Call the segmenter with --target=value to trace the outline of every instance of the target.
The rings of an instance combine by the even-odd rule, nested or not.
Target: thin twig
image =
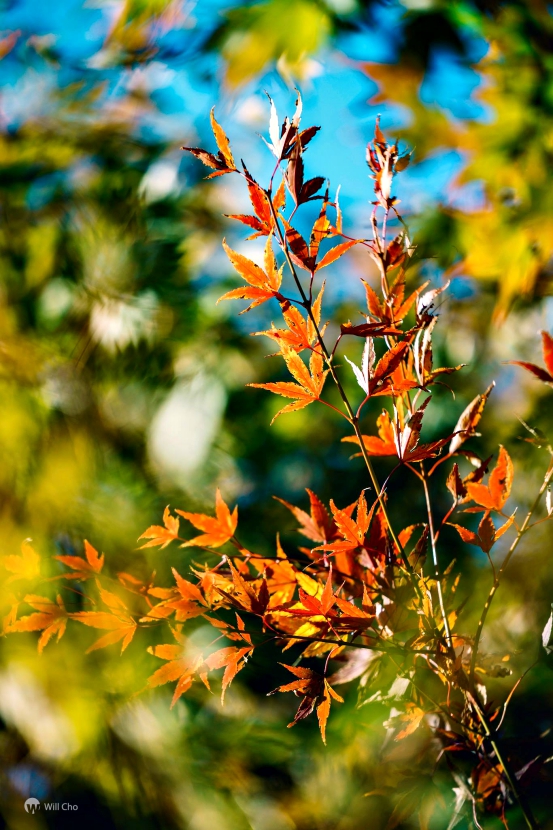
[[[420,465],[421,473],[421,478],[424,490],[426,503],[433,563],[439,603],[444,625],[444,631],[448,647],[451,649],[451,634],[447,617],[443,595],[437,549],[430,495],[429,491],[427,477],[422,461]]]
[[[532,516],[536,509],[553,476],[553,457],[552,457],[540,489],[527,515],[507,553],[504,560],[495,577],[479,620],[473,646],[470,669],[470,686],[474,689],[474,676],[476,668],[479,644],[481,639],[483,630],[491,604],[498,589],[503,575],[523,536],[528,529]]]
[[[467,692],[467,696],[471,703],[480,721],[488,739],[503,770],[507,782],[512,792],[522,811],[527,827],[531,830],[539,830],[539,826],[533,815],[530,807],[519,790],[516,781],[516,777],[512,772],[509,765],[503,757],[496,741],[493,736],[485,716],[480,706],[473,695]]]

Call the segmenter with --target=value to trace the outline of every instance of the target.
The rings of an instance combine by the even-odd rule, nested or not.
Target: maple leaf
[[[238,523],[238,510],[236,506],[232,514],[222,497],[218,487],[216,493],[216,517],[176,510],[176,512],[187,520],[196,528],[205,532],[183,543],[181,547],[195,546],[220,547],[233,537]]]
[[[478,395],[472,400],[461,414],[454,429],[454,434],[449,447],[449,453],[451,454],[458,451],[465,441],[476,434],[476,427],[480,420],[486,403],[495,383],[492,383],[484,393]]]
[[[171,568],[175,578],[180,596],[186,601],[193,601],[205,606],[207,605],[206,601],[199,587],[185,579],[177,572],[175,568]]]
[[[336,616],[331,612],[336,601],[332,588],[332,566],[330,566],[325,585],[321,593],[319,598],[312,596],[300,588],[299,593],[300,603],[300,607],[295,607],[291,609],[291,613],[297,616],[322,616],[320,617]]]
[[[213,653],[206,658],[204,664],[208,670],[212,670],[225,667],[225,671],[223,675],[222,684],[221,702],[224,703],[225,692],[237,674],[245,665],[254,650],[253,646],[239,647],[232,646],[223,648]]]
[[[513,480],[513,466],[512,461],[506,449],[501,445],[496,465],[490,474],[487,486],[480,483],[466,482],[467,495],[478,504],[487,509],[501,511],[510,494]]]
[[[347,335],[352,335],[365,338],[370,337],[393,335],[403,335],[403,330],[384,322],[368,322],[358,325],[354,325],[350,322],[340,324],[340,332],[342,336]]]
[[[433,310],[436,298],[449,288],[450,281],[448,280],[441,288],[432,289],[417,297],[416,308],[416,317],[417,325],[425,325],[432,317],[431,311]]]
[[[333,593],[332,584],[332,566],[330,566],[326,582],[322,591],[317,591],[321,596],[314,596],[299,588],[299,601],[287,609],[291,616],[307,618],[315,625],[318,632],[318,637],[322,636],[320,624],[325,621],[329,623],[333,632],[340,632],[361,631],[371,627],[375,617],[373,608],[360,608],[352,602],[343,599]]]
[[[340,616],[332,620],[333,629],[339,632],[359,631],[364,630],[372,626],[375,618],[375,607],[367,604],[363,607],[358,607],[354,603],[335,596],[334,601],[336,606],[341,612]]]
[[[544,362],[546,366],[545,370],[533,363],[522,361],[507,361],[507,363],[520,366],[530,372],[538,379],[548,384],[553,385],[553,337],[545,331],[542,331],[542,349]]]
[[[503,815],[506,796],[504,780],[504,769],[500,763],[495,764],[485,756],[472,771],[471,774],[473,789],[475,793],[477,802],[483,806],[487,811],[499,815]]]
[[[324,282],[320,291],[312,306],[312,313],[315,324],[309,314],[305,319],[300,311],[287,300],[281,303],[281,310],[288,329],[277,329],[273,324],[270,330],[255,332],[255,336],[264,335],[269,337],[277,342],[281,348],[289,348],[298,352],[306,348],[313,349],[318,340],[317,329],[320,329],[321,306],[325,286]],[[325,332],[323,328],[321,335]]]
[[[303,131],[298,135],[298,130],[302,109],[302,103],[301,96],[298,91],[298,97],[296,101],[296,110],[291,122],[287,116],[279,130],[279,122],[277,112],[273,100],[268,96],[271,106],[271,111],[269,131],[270,135],[271,143],[267,142],[263,136],[262,139],[278,161],[280,161],[288,157],[293,149],[297,140],[299,140],[302,148],[310,141],[314,134],[318,131],[319,127],[311,127]]]
[[[5,595],[5,604],[9,606],[9,610],[2,620],[2,633],[8,633],[11,625],[15,623],[17,619],[17,615],[20,603],[19,598],[13,594]]]
[[[336,552],[341,551],[345,552],[352,551],[359,547],[364,545],[367,532],[368,532],[374,508],[368,512],[364,493],[362,493],[357,502],[345,509],[339,509],[331,499],[330,504],[337,530],[336,539],[319,546],[314,550],[328,550]],[[354,507],[357,507],[356,519],[351,518]]]
[[[507,531],[514,521],[514,514],[498,529],[496,529],[491,518],[489,511],[485,511],[476,533],[460,525],[453,523],[449,524],[456,529],[463,541],[479,547],[484,553],[489,553],[496,541]]]
[[[463,368],[466,364],[460,364],[454,367],[445,367],[433,368],[433,357],[432,334],[434,328],[438,321],[438,317],[427,316],[424,320],[421,328],[416,337],[413,351],[414,357],[414,368],[421,387],[425,387],[431,384],[439,376],[445,374],[451,374]]]
[[[286,241],[288,245],[290,256],[293,262],[300,267],[305,270],[313,272],[315,265],[310,256],[308,244],[300,233],[296,229],[291,226],[285,218],[281,216],[284,225]]]
[[[288,684],[282,685],[268,694],[271,695],[277,692],[286,692],[291,691],[299,696],[304,695],[293,720],[287,727],[291,727],[299,721],[309,716],[316,708],[322,739],[326,745],[326,726],[330,710],[331,698],[343,703],[343,698],[335,692],[324,677],[313,670],[299,666],[292,666],[285,664],[280,664],[299,679]]]
[[[354,369],[359,384],[367,396],[388,395],[397,396],[408,390],[419,386],[418,382],[411,378],[409,368],[405,365],[404,360],[408,355],[409,341],[404,341],[392,346],[383,356],[373,370],[374,360],[370,359],[368,365],[360,369],[348,360]],[[341,325],[341,335],[354,334],[368,338],[388,334],[403,334],[398,330],[389,328],[387,324],[377,323],[368,323],[356,327],[350,323]]]
[[[257,183],[249,173],[244,164],[243,164],[250,200],[256,214],[263,226],[268,226],[269,232],[273,225],[273,218],[270,203],[267,194]]]
[[[367,336],[366,338],[361,361],[361,366],[359,367],[346,356],[346,359],[352,368],[359,386],[368,396],[370,380],[376,358],[373,337]]]
[[[308,489],[307,490],[310,500],[310,514],[282,499],[278,497],[274,497],[291,511],[300,524],[299,532],[313,541],[318,542],[325,542],[333,538],[336,533],[336,526],[334,522],[330,517],[326,508],[315,493]]]
[[[244,647],[229,646],[223,648],[209,655],[205,660],[201,654],[191,657],[187,656],[185,647],[186,642],[183,636],[174,629],[173,634],[178,644],[158,645],[147,648],[148,652],[168,662],[148,678],[148,686],[154,687],[178,680],[171,704],[171,709],[180,697],[190,688],[197,674],[207,688],[210,688],[207,676],[209,671],[225,667],[222,683],[222,694],[221,699],[223,703],[226,690],[236,675],[244,666],[249,656],[253,653],[254,648],[251,644]]]
[[[190,153],[195,157],[199,159],[202,163],[216,171],[207,177],[210,178],[232,172],[236,170],[234,161],[227,136],[222,128],[215,119],[213,106],[210,115],[211,124],[218,149],[217,156],[200,148],[196,148],[184,146],[180,148]]]
[[[6,627],[6,632],[23,632],[42,631],[38,644],[38,652],[41,653],[51,638],[56,634],[58,642],[66,630],[68,615],[61,596],[57,596],[56,602],[44,597],[35,595],[26,595],[23,600],[38,612],[22,617]]]
[[[386,269],[392,270],[402,264],[408,252],[408,247],[409,243],[404,232],[401,232],[388,243],[384,256],[384,264]]]
[[[182,622],[205,614],[208,604],[198,585],[185,580],[176,570],[171,568],[178,588],[170,589],[151,587],[147,590],[149,594],[162,599],[162,601],[153,606],[145,617],[141,618],[141,623],[155,619],[165,619],[174,612],[177,622]]]
[[[233,266],[248,285],[230,291],[224,294],[217,302],[227,299],[250,299],[254,301],[240,313],[244,313],[274,297],[280,300],[284,299],[279,292],[282,279],[282,269],[277,268],[272,246],[272,238],[270,234],[265,247],[264,264],[264,269],[243,255],[231,249],[224,239],[222,244]]]
[[[184,150],[190,153],[205,165],[220,172],[207,176],[210,178],[215,175],[221,175],[230,172],[224,160],[217,156],[201,148],[195,148],[186,146],[182,146],[180,149]]]
[[[388,412],[384,409],[377,420],[378,436],[361,435],[367,454],[377,456],[382,456],[397,455],[394,428]],[[341,438],[342,442],[361,444],[357,436],[348,436]]]
[[[2,561],[5,569],[14,574],[6,580],[7,584],[21,579],[30,580],[40,576],[40,557],[30,545],[31,539],[25,539],[21,545],[21,555],[8,555],[3,557]]]
[[[274,218],[273,213],[267,192],[263,190],[253,178],[242,161],[244,171],[250,199],[255,215],[231,214],[227,216],[253,228],[256,232],[247,239],[256,238],[260,236],[269,235],[273,232],[274,226]],[[277,193],[273,205],[276,213],[279,209],[281,197],[281,193]]]
[[[373,375],[369,383],[369,390],[368,394],[384,394],[383,390],[378,388],[384,385],[387,380],[389,385],[390,376],[399,368],[406,355],[409,346],[409,342],[400,342],[387,351],[378,362]]]
[[[328,203],[326,196],[320,214],[312,229],[309,245],[297,230],[291,226],[285,218],[281,217],[284,225],[286,238],[290,251],[290,256],[294,263],[303,269],[313,273],[334,262],[361,240],[347,240],[333,247],[317,263],[317,258],[321,241],[325,238],[333,235],[332,227],[326,215]]]
[[[310,235],[309,252],[313,260],[316,261],[321,243],[324,239],[333,235],[333,229],[327,214],[327,209],[329,204],[328,199],[328,191],[327,189],[319,215],[315,221]]]
[[[137,623],[130,614],[124,602],[114,594],[104,589],[99,585],[100,596],[104,604],[111,610],[107,611],[85,611],[70,613],[70,618],[90,627],[107,630],[110,632],[101,637],[91,646],[87,649],[86,654],[94,651],[122,641],[121,654],[125,650],[132,640],[137,629]]]
[[[266,579],[262,579],[258,591],[255,590],[255,586],[247,582],[244,578],[233,565],[229,558],[228,563],[232,578],[232,594],[227,590],[221,588],[217,588],[218,592],[223,596],[230,601],[231,604],[240,609],[259,615],[263,615],[267,608],[269,600],[269,594]],[[246,573],[250,573],[245,563],[241,563]]]
[[[100,573],[102,569],[104,561],[104,554],[100,556],[88,541],[84,540],[85,555],[86,559],[82,557],[69,555],[63,555],[53,557],[75,571],[72,573],[62,575],[67,579],[87,579]]]
[[[352,247],[357,244],[361,240],[347,240],[331,248],[316,265],[316,270],[319,270],[335,262]]]
[[[365,288],[368,312],[371,316],[382,324],[387,324],[391,326],[403,321],[428,283],[426,282],[414,291],[404,300],[405,286],[405,274],[400,274],[390,290],[390,294],[386,301],[380,301],[375,291],[366,281],[362,279]],[[377,259],[381,258],[379,253]]]
[[[261,384],[255,383],[247,384],[251,387],[265,389],[281,396],[294,399],[293,403],[287,405],[274,416],[271,423],[280,415],[299,410],[320,399],[328,369],[323,371],[323,358],[319,352],[313,351],[310,358],[309,369],[295,351],[286,347],[282,347],[282,354],[288,369],[298,383],[280,382]]]
[[[288,162],[285,173],[285,181],[289,191],[296,205],[299,206],[302,202],[302,195],[304,184],[304,169],[301,146],[298,142],[294,142],[288,157]]]
[[[447,479],[446,484],[447,487],[456,502],[460,498],[464,498],[467,494],[467,490],[459,472],[459,469],[457,463],[455,463]]]
[[[402,463],[412,463],[437,456],[449,441],[451,436],[425,444],[419,445],[420,434],[424,412],[431,399],[430,395],[419,408],[408,417],[403,428],[399,427],[399,418],[397,418],[394,432],[396,447],[396,451]]]
[[[141,549],[159,546],[161,550],[169,545],[174,540],[178,539],[179,527],[179,519],[175,517],[171,516],[169,506],[167,506],[164,511],[163,517],[164,527],[154,525],[149,527],[139,538],[139,540],[146,538],[152,540],[141,546]]]
[[[404,739],[416,731],[421,723],[425,715],[424,711],[414,703],[406,702],[406,711],[386,721],[384,725],[387,728],[392,728],[402,727],[400,731],[395,735],[394,740],[397,741]]]
[[[250,562],[258,572],[263,575],[269,596],[269,602],[267,608],[271,610],[288,602],[292,601],[294,595],[297,582],[296,570],[292,563],[288,561],[286,554],[281,546],[279,537],[277,533],[277,560],[255,556]]]
[[[235,169],[235,165],[228,138],[222,128],[216,120],[214,114],[215,107],[212,107],[210,114],[211,125],[216,141],[219,150],[219,154],[225,162],[228,169],[233,170]]]
[[[147,682],[150,689],[176,680],[177,684],[172,698],[171,709],[178,700],[191,686],[195,678],[195,674],[203,662],[203,658],[200,654],[189,658],[185,654],[185,639],[176,629],[171,630],[178,644],[162,644],[148,647],[146,651],[155,656],[168,662],[156,671],[148,678]],[[204,674],[200,676],[205,685],[209,688]]]

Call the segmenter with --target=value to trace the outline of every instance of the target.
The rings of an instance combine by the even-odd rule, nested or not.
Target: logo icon
[[[25,810],[28,813],[34,814],[38,810],[40,809],[40,801],[33,797],[26,799],[24,804]]]

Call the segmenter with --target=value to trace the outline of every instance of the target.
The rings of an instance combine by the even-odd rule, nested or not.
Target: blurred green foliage
[[[36,110],[0,132],[0,495],[1,554],[14,554],[27,536],[42,555],[81,552],[84,537],[106,552],[110,570],[167,577],[171,563],[186,573],[195,555],[137,551],[136,539],[168,503],[188,510],[210,506],[217,483],[230,501],[239,499],[245,544],[269,552],[278,529],[289,549],[298,542],[289,519],[272,494],[300,502],[304,486],[348,504],[366,484],[362,469],[339,443],[341,427],[324,413],[301,412],[268,425],[277,403],[243,385],[274,377],[266,343],[248,336],[232,310],[214,304],[220,289],[210,268],[225,229],[219,204],[198,180],[203,171],[181,165],[178,147],[193,137],[161,138],[141,126],[165,116],[139,72],[170,58],[223,63],[223,98],[240,84],[260,85],[259,76],[277,67],[281,77],[308,85],[313,58],[323,62],[336,43],[345,51],[350,33],[371,30],[380,3],[272,0],[230,7],[191,48],[169,40],[175,31],[188,31],[193,5],[144,0],[121,3],[98,50],[76,69],[45,33],[26,32],[1,42],[6,61],[17,60],[48,81],[39,90]],[[218,700],[194,689],[170,712],[168,692],[133,694],[142,688],[155,661],[134,643],[123,661],[115,648],[84,656],[94,633],[84,629],[38,657],[34,634],[1,641],[0,821],[8,828],[79,826],[216,830],[356,830],[385,828],[395,802],[382,792],[394,779],[394,761],[412,762],[421,799],[428,788],[438,786],[443,802],[430,827],[447,828],[453,800],[449,778],[417,768],[418,740],[382,749],[390,703],[373,702],[356,709],[355,691],[331,718],[327,750],[310,722],[285,730],[294,703],[264,696],[279,681],[258,664],[243,671],[221,709]],[[547,4],[539,2],[435,2],[395,4],[396,52],[387,65],[355,53],[356,66],[378,85],[378,102],[398,104],[405,117],[394,128],[422,161],[453,147],[467,159],[459,184],[478,183],[483,200],[453,206],[435,203],[411,219],[419,251],[413,280],[447,271],[460,275],[452,299],[445,305],[440,364],[466,362],[470,368],[456,380],[456,399],[444,388],[431,430],[449,429],[466,403],[494,377],[498,379],[480,447],[493,453],[499,440],[510,445],[520,470],[515,486],[522,505],[536,488],[543,462],[536,448],[515,440],[523,431],[516,414],[551,432],[550,403],[533,382],[500,365],[501,360],[536,357],[538,327],[551,327],[550,287],[553,26]],[[515,678],[539,655],[539,633],[548,616],[553,586],[545,552],[552,541],[545,525],[514,564],[490,625],[487,648],[512,651]],[[441,49],[475,72],[485,115],[458,117],[422,95],[422,84]],[[552,726],[550,669],[542,663],[529,674],[506,719],[507,734],[527,734],[524,756]],[[464,591],[486,592],[489,578],[484,561],[474,560],[450,533],[448,548],[463,566]],[[24,815],[21,804],[28,794],[79,803],[78,817]],[[119,73],[133,70],[139,81],[117,96],[104,95]],[[333,301],[336,318],[356,317],[357,299]],[[4,614],[19,589],[2,570]],[[421,506],[414,487],[398,494],[411,514]],[[524,291],[502,328],[488,326],[495,307],[502,316]],[[548,827],[547,794],[542,785],[535,794]],[[436,510],[449,507],[446,490]],[[508,681],[497,679],[499,697]]]

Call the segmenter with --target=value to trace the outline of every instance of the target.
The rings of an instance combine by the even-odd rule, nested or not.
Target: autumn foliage
[[[406,290],[406,272],[414,249],[402,223],[393,191],[394,176],[405,170],[411,157],[385,138],[378,124],[366,152],[374,189],[370,239],[351,238],[346,232],[337,196],[332,197],[323,177],[305,179],[303,156],[319,128],[300,129],[301,103],[299,99],[294,116],[280,123],[272,104],[268,148],[275,165],[267,186],[257,183],[244,164],[236,164],[225,132],[210,113],[217,152],[184,147],[211,170],[210,177],[234,174],[244,179],[253,212],[231,215],[254,237],[266,238],[262,265],[222,243],[240,284],[220,298],[245,301],[244,314],[269,301],[280,314],[280,323],[255,334],[272,339],[286,379],[250,385],[284,399],[276,418],[316,404],[329,407],[350,426],[346,441],[366,466],[367,486],[352,504],[342,504],[339,491],[327,506],[309,489],[303,507],[278,499],[294,517],[304,541],[297,551],[285,551],[279,540],[265,552],[249,551],[240,540],[238,508],[231,509],[217,490],[214,516],[166,507],[161,524],[148,527],[139,539],[143,548],[167,549],[171,544],[202,549],[206,558],[185,576],[173,569],[174,582],[167,586],[119,572],[116,581],[104,575],[104,558],[86,541],[83,556],[57,556],[67,570],[56,583],[91,583],[85,610],[68,610],[60,592],[47,596],[27,593],[20,585],[41,580],[40,557],[26,541],[20,554],[3,558],[14,592],[12,609],[4,622],[5,632],[39,632],[39,651],[74,622],[103,632],[88,651],[119,644],[123,652],[139,632],[150,629],[159,643],[147,647],[155,662],[148,687],[173,684],[173,705],[198,680],[210,690],[213,673],[222,670],[221,698],[249,660],[255,665],[256,651],[271,641],[288,653],[280,662],[291,678],[270,693],[294,693],[300,702],[290,726],[314,714],[324,742],[332,703],[344,702],[335,687],[360,680],[395,709],[385,725],[397,742],[422,729],[433,736],[427,751],[453,772],[457,795],[454,818],[466,811],[477,823],[488,812],[508,824],[510,807],[516,804],[528,827],[537,827],[524,793],[527,772],[502,748],[500,726],[512,692],[502,702],[488,698],[486,678],[509,673],[506,659],[495,659],[480,649],[486,617],[505,570],[548,487],[553,470],[550,462],[537,498],[522,521],[509,504],[515,470],[507,448],[500,446],[495,458],[482,458],[469,446],[483,416],[492,386],[470,402],[451,433],[426,443],[420,438],[435,384],[462,368],[435,366],[432,343],[440,297],[447,285]],[[324,317],[324,282],[318,282],[319,271],[341,259],[353,246],[362,246],[378,267],[379,287],[364,282],[366,309],[358,322],[343,321],[334,343],[328,341]],[[460,626],[460,573],[440,555],[440,538],[446,525],[490,557],[493,581],[476,631],[468,633]],[[395,528],[390,520],[387,485],[392,476],[415,476],[424,494],[428,512],[423,522]],[[390,828],[417,812],[424,829],[439,799],[412,798],[408,787],[400,792]],[[213,646],[201,652],[189,645],[186,623],[199,616],[213,627]],[[524,361],[518,364],[546,384],[553,384],[553,338],[543,333],[544,368]],[[446,464],[450,509],[439,517],[433,507],[432,490]],[[320,206],[308,240],[293,226],[298,210],[311,201]],[[360,363],[336,359],[344,337],[363,341]],[[372,457],[388,457],[394,466],[385,483],[377,481]],[[507,532],[511,540],[501,565],[491,559],[492,547]],[[342,377],[351,370],[359,388],[355,403],[347,396]],[[377,396],[383,408],[375,423],[365,417],[365,406]],[[390,689],[390,672],[405,682],[403,695]]]

